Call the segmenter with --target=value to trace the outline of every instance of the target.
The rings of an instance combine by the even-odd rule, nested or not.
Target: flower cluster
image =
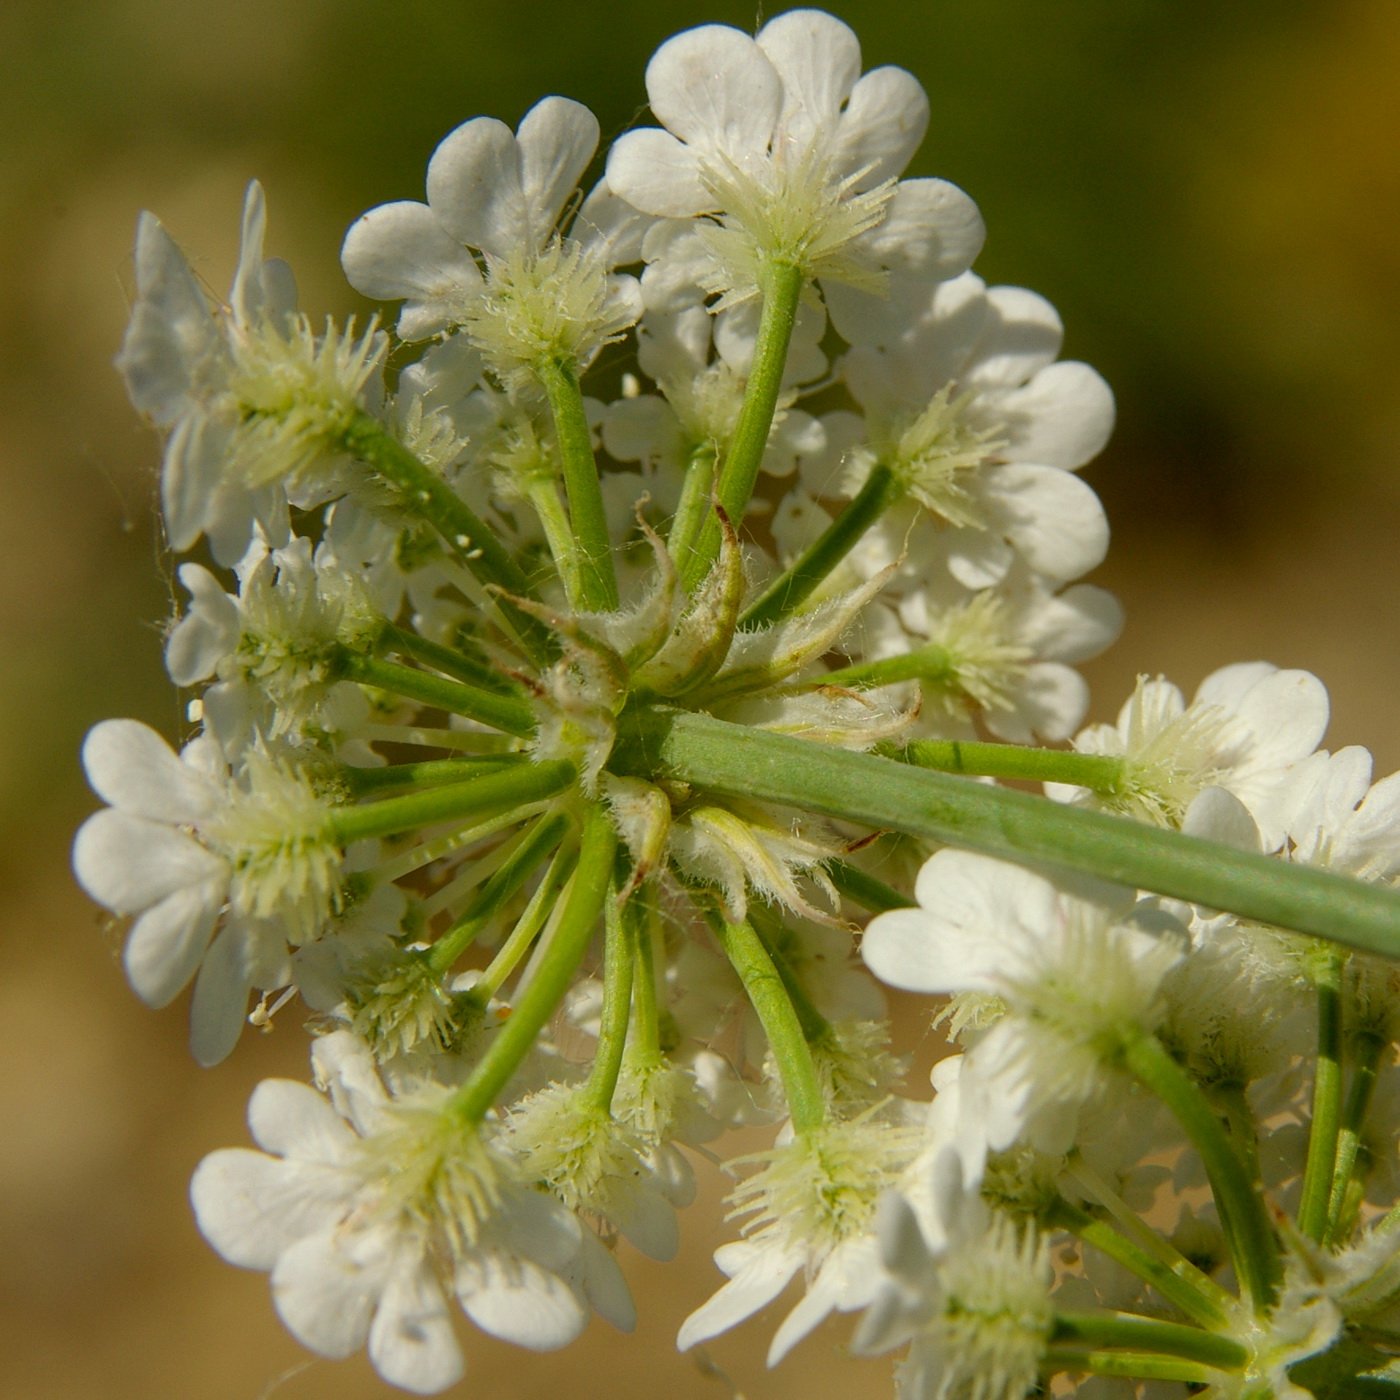
[[[599,123],[575,101],[547,96],[512,130],[481,116],[450,132],[429,161],[426,198],[372,208],[348,230],[341,261],[356,290],[398,306],[395,332],[308,320],[282,264],[263,259],[264,195],[249,188],[238,269],[227,303],[213,304],[153,216],[138,225],[136,303],[118,363],[135,405],[167,434],[161,485],[166,528],[190,602],[166,633],[166,668],[189,702],[181,749],[133,719],[99,723],[82,757],[104,808],[79,830],[73,864],[85,890],[130,925],[124,967],[137,995],[160,1008],[193,982],[191,1049],[212,1065],[298,997],[310,1010],[314,1085],[265,1081],[248,1108],[256,1150],[215,1151],[193,1179],[199,1228],[227,1260],[270,1273],[275,1308],[297,1339],[327,1358],[366,1347],[385,1380],[419,1394],[447,1389],[464,1373],[450,1300],[483,1330],[535,1351],[567,1345],[595,1312],[623,1331],[635,1321],[619,1243],[667,1260],[696,1187],[687,1152],[738,1126],[771,1125],[772,1146],[729,1163],[740,1236],[715,1254],[727,1281],[681,1327],[683,1350],[722,1333],[801,1285],[769,1349],[773,1364],[833,1313],[855,1313],[858,1352],[908,1347],[897,1381],[907,1400],[1018,1400],[1059,1376],[1209,1387],[1223,1397],[1392,1384],[1383,1374],[1400,1290],[1394,1065],[1400,985],[1379,952],[1400,952],[1400,776],[1374,784],[1364,750],[1322,751],[1328,700],[1315,677],[1254,662],[1211,675],[1190,704],[1163,679],[1141,681],[1116,725],[1082,729],[1089,697],[1076,667],[1117,636],[1118,604],[1089,582],[1109,538],[1100,501],[1076,473],[1107,441],[1114,400],[1094,369],[1059,357],[1063,327],[1043,297],[972,273],[984,230],[973,201],[946,180],[902,177],[929,120],[924,91],[902,68],[862,69],[856,36],[829,14],[794,9],[750,35],[709,24],[667,40],[645,74],[654,126],[627,132],[598,160]],[[962,1050],[937,1066],[931,1103],[905,1096],[879,983],[950,998],[938,1015]],[[604,346],[636,357],[612,403],[584,395],[584,379]],[[1044,781],[1048,798],[999,787],[999,778]]]

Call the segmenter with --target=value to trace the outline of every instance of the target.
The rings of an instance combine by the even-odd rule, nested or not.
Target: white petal
[[[196,369],[207,369],[206,361],[218,348],[219,335],[207,302],[183,255],[153,214],[143,213],[138,221],[135,261],[138,298],[116,362],[134,405],[162,426],[171,426],[187,409]]]
[[[221,660],[236,648],[241,629],[237,603],[224,591],[216,577],[201,565],[188,563],[179,568],[180,583],[192,594],[191,607],[166,638],[164,657],[168,673],[176,686],[188,686],[212,676]]]
[[[607,184],[630,204],[650,215],[671,218],[686,218],[713,210],[716,202],[701,181],[696,153],[669,132],[656,128],[643,128],[623,134],[611,147],[606,168]]]
[[[353,1354],[366,1341],[373,1309],[384,1285],[385,1264],[381,1256],[361,1264],[337,1246],[337,1234],[326,1230],[299,1240],[280,1255],[272,1272],[271,1282],[274,1304],[283,1323],[304,1346],[322,1356],[337,1360]]]
[[[1251,767],[1282,767],[1294,763],[1316,750],[1325,733],[1331,715],[1327,689],[1315,675],[1301,670],[1281,670],[1260,680],[1242,697],[1237,713],[1256,735],[1256,744],[1251,755]]]
[[[501,1255],[478,1253],[463,1260],[457,1271],[456,1289],[464,1311],[484,1331],[531,1351],[557,1350],[575,1339],[586,1324],[589,1313],[566,1282],[530,1261]]]
[[[128,718],[101,721],[89,731],[83,744],[82,760],[90,785],[108,803],[126,813],[157,822],[193,825],[217,812],[221,796],[215,784],[180,761],[166,741],[149,726]]]
[[[986,470],[980,483],[993,529],[1007,538],[1033,573],[1057,582],[1075,579],[1095,568],[1106,556],[1109,540],[1109,525],[1102,505],[1094,490],[1079,478],[1061,469],[1022,463],[1015,463]]]
[[[618,1220],[618,1227],[631,1244],[648,1257],[663,1262],[674,1259],[679,1246],[679,1229],[675,1208],[652,1189],[641,1188],[631,1193],[624,1218]]]
[[[756,1249],[745,1266],[684,1322],[677,1336],[677,1348],[683,1351],[723,1333],[763,1308],[780,1294],[801,1268],[804,1256],[801,1252],[769,1247]]]
[[[329,1093],[335,1109],[352,1123],[363,1137],[372,1134],[381,1122],[388,1098],[372,1055],[365,1043],[349,1031],[338,1031],[317,1037],[312,1043],[312,1063],[316,1084]]]
[[[1073,664],[1096,656],[1118,638],[1124,623],[1124,610],[1115,596],[1105,590],[1089,584],[1076,584],[1058,595],[1045,598],[1022,624],[1021,635],[1042,659]]]
[[[264,240],[266,223],[266,203],[263,188],[258,180],[251,180],[247,186],[242,214],[239,260],[229,298],[236,321],[245,326],[262,319],[265,306],[265,291],[262,278]]]
[[[985,238],[985,227],[976,205],[964,191],[947,181],[930,178],[903,180],[897,187],[885,220],[857,242],[883,266],[931,280],[949,279],[966,271],[979,253]]]
[[[1015,711],[988,711],[984,719],[993,734],[1010,742],[1029,744],[1037,737],[1052,742],[1069,739],[1080,726],[1087,712],[1089,697],[1087,684],[1079,673],[1067,666],[1052,662],[1040,662],[1029,666],[1015,701]]]
[[[342,246],[341,261],[348,280],[362,294],[381,301],[408,298],[420,301],[438,299],[457,289],[476,290],[483,280],[472,256],[449,234],[433,210],[420,202],[400,201],[373,208],[351,225]]]
[[[445,1298],[425,1259],[408,1254],[391,1272],[370,1327],[368,1343],[369,1357],[378,1372],[387,1382],[416,1394],[436,1394],[456,1383],[464,1373],[463,1355],[454,1333]]]
[[[837,166],[844,174],[867,170],[857,186],[865,190],[902,173],[923,140],[929,121],[929,103],[923,88],[911,73],[891,65],[871,70],[857,81],[837,128],[833,151]]]
[[[778,140],[791,142],[800,150],[805,150],[815,137],[834,132],[843,106],[860,75],[861,53],[855,33],[837,18],[812,8],[787,11],[764,26],[755,40],[778,74],[783,84],[783,103],[780,118]]]
[[[1251,688],[1268,677],[1276,674],[1279,668],[1268,661],[1234,663],[1219,669],[1206,677],[1199,686],[1193,698],[1193,704],[1220,706],[1234,714]]]
[[[624,1275],[613,1253],[591,1231],[585,1230],[582,1235],[582,1246],[579,1252],[578,1265],[583,1290],[595,1312],[619,1331],[630,1334],[636,1326],[636,1309]]]
[[[966,375],[967,382],[981,386],[1011,388],[1022,384],[1056,360],[1063,338],[1063,324],[1056,310],[1048,300],[1033,291],[1013,286],[994,286],[986,294],[990,314]]]
[[[197,411],[180,419],[167,442],[162,462],[161,503],[170,547],[179,553],[190,548],[206,528],[212,525],[237,534],[241,525],[241,539],[215,554],[217,562],[226,562],[230,551],[235,560],[246,547],[252,520],[250,493],[225,482],[223,475],[230,433],[226,427],[213,422]]]
[[[646,69],[646,83],[651,109],[666,128],[688,143],[723,153],[742,166],[749,158],[766,153],[782,104],[782,84],[775,70],[753,39],[733,27],[711,24],[683,31],[660,46]],[[626,191],[613,184],[627,198]]]
[[[234,929],[226,927],[217,936],[205,956],[199,972],[192,1001],[190,1043],[193,1056],[201,1066],[210,1067],[222,1061],[232,1052],[242,1032],[250,988],[241,934]]]
[[[432,211],[457,241],[503,259],[515,251],[535,251],[530,218],[522,183],[520,151],[515,136],[505,124],[493,118],[478,117],[461,124],[440,143],[430,161],[427,176],[428,201]]]
[[[548,96],[538,103],[524,116],[515,135],[520,150],[522,185],[531,227],[538,246],[550,236],[566,203],[596,151],[599,138],[599,124],[593,113],[585,105],[561,96]]]
[[[643,213],[613,190],[605,178],[598,182],[585,200],[571,227],[570,236],[584,246],[596,250],[609,268],[635,263],[641,259],[644,238],[653,221],[652,216]]]
[[[1181,830],[1187,834],[1223,843],[1241,850],[1259,852],[1262,848],[1259,829],[1249,811],[1240,800],[1224,788],[1212,786],[1204,789],[1192,800],[1184,815]]]
[[[1074,471],[1099,453],[1111,435],[1115,414],[1112,392],[1097,371],[1079,362],[1062,360],[1037,373],[1027,385],[987,399],[987,411],[1010,440],[1005,455],[1013,461],[1032,462]],[[982,401],[974,406],[974,417],[983,416]]]
[[[332,1228],[345,1214],[351,1204],[344,1176],[324,1168],[282,1161],[247,1149],[222,1149],[206,1156],[196,1169],[189,1186],[198,1229],[221,1256],[239,1267],[271,1270],[281,1254],[300,1239]]]
[[[228,865],[190,838],[164,824],[148,821],[108,808],[87,819],[75,838],[73,857],[75,875],[85,891],[95,900],[118,914],[140,913],[180,889],[228,878]]]
[[[947,567],[952,576],[967,589],[978,590],[993,587],[1004,579],[1015,561],[1015,552],[1009,543],[990,531],[970,527],[947,530],[943,537],[947,552]]]
[[[254,1139],[265,1151],[301,1161],[331,1164],[341,1161],[357,1139],[354,1132],[323,1095],[302,1082],[275,1078],[261,1081],[251,1096],[248,1108],[248,1123]]]
[[[674,411],[665,400],[655,395],[640,395],[634,398],[618,400],[608,406],[602,432],[604,445],[610,456],[621,462],[638,461],[650,463],[659,460],[677,461],[684,449],[684,437]]]
[[[834,1310],[847,1312],[866,1307],[873,1299],[883,1278],[878,1241],[872,1234],[854,1238],[837,1247],[825,1260],[805,1296],[784,1320],[772,1340],[767,1358],[769,1367],[777,1365],[797,1342],[806,1336]]]
[[[203,958],[226,894],[226,876],[178,890],[147,910],[135,922],[126,941],[122,960],[131,987],[146,1004],[156,1009],[165,1006],[187,985]]]

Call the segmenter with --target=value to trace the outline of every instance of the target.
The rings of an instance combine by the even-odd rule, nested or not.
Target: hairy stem
[[[509,695],[523,694],[521,687],[512,679],[457,649],[434,642],[413,632],[388,624],[381,630],[378,649],[406,655],[447,676],[471,685]]]
[[[612,879],[616,837],[609,819],[602,807],[590,804],[584,811],[578,861],[568,898],[549,948],[529,984],[467,1080],[454,1097],[453,1107],[466,1121],[479,1122],[483,1120],[561,1002],[589,946]]]
[[[1248,1350],[1233,1338],[1197,1328],[1123,1312],[1065,1312],[1056,1314],[1051,1342],[1079,1344],[1095,1348],[1121,1348],[1170,1356],[1226,1371],[1242,1371],[1250,1359]]]
[[[694,447],[688,459],[680,497],[667,537],[668,550],[677,569],[683,576],[687,574],[691,558],[711,503],[718,448],[712,440]]]
[[[1081,754],[1067,751],[999,743],[930,740],[912,742],[896,755],[917,766],[951,773],[1071,784],[1110,794],[1116,792],[1121,784],[1123,760],[1114,756]]]
[[[603,1114],[610,1110],[625,1054],[636,962],[633,940],[613,890],[603,907],[605,928],[603,996],[599,1035],[594,1061],[583,1094],[583,1100]]]
[[[1151,1353],[1091,1350],[1055,1345],[1048,1350],[1041,1369],[1044,1374],[1070,1373],[1093,1374],[1132,1379],[1174,1381],[1205,1386],[1214,1379],[1213,1369],[1197,1363]]]
[[[1328,1220],[1325,1242],[1341,1244],[1345,1237],[1346,1206],[1350,1187],[1357,1173],[1363,1130],[1370,1107],[1381,1059],[1387,1043],[1384,1037],[1372,1031],[1361,1031],[1352,1037],[1353,1057],[1352,1080],[1342,1112],[1328,1206]]]
[[[1317,1047],[1307,1159],[1297,1220],[1298,1228],[1309,1239],[1320,1242],[1325,1235],[1338,1140],[1343,1074],[1343,1030],[1342,983],[1344,956],[1337,948],[1325,948],[1309,961],[1317,998]]]
[[[527,755],[502,753],[470,758],[431,760],[366,768],[343,765],[338,769],[338,778],[352,798],[360,798],[399,788],[415,788],[463,782],[473,778],[499,772],[503,769],[527,761]]]
[[[432,673],[346,649],[339,657],[339,673],[343,678],[379,688],[440,709],[472,719],[517,737],[530,737],[535,732],[536,722],[532,707],[523,700],[439,676]]]
[[[576,367],[571,360],[546,360],[536,368],[550,405],[560,454],[573,534],[580,555],[579,568],[580,597],[571,599],[575,607],[593,611],[612,611],[618,607],[618,592],[600,482]]]
[[[549,916],[573,872],[578,852],[576,842],[567,839],[556,853],[552,862],[511,931],[481,977],[476,989],[486,1000],[497,992],[516,968]]]

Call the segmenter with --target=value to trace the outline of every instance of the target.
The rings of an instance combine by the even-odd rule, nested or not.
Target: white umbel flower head
[[[85,821],[74,842],[73,863],[79,882],[91,897],[117,914],[136,916],[125,946],[124,963],[132,987],[149,1006],[165,1006],[198,974],[191,1015],[191,1047],[200,1064],[215,1064],[231,1051],[241,1031],[250,987],[281,987],[289,982],[288,947],[317,938],[341,901],[342,852],[326,830],[326,806],[303,775],[263,750],[250,750],[239,774],[231,775],[212,740],[196,740],[178,757],[156,732],[135,720],[113,719],[96,725],[84,742],[83,762],[92,787],[112,805]]]
[[[902,68],[886,67],[861,75],[859,41],[845,24],[820,10],[800,9],[778,16],[752,37],[735,28],[711,24],[685,31],[662,44],[647,67],[649,105],[663,126],[630,132],[613,144],[607,175],[612,188],[638,208],[668,220],[701,220],[689,225],[658,225],[648,241],[647,262],[666,266],[665,280],[691,282],[731,304],[755,295],[773,264],[796,266],[807,279],[849,283],[867,293],[883,291],[892,269],[935,280],[956,275],[968,267],[983,243],[983,223],[971,199],[945,180],[896,181],[922,139],[928,120],[928,101],[916,80]]]
[[[581,367],[636,320],[642,309],[637,281],[612,270],[638,258],[646,220],[601,182],[579,208],[566,236],[559,231],[560,219],[596,149],[599,132],[596,117],[583,105],[558,96],[544,99],[528,112],[515,133],[495,118],[474,118],[450,133],[436,149],[428,167],[426,205],[405,200],[371,209],[350,228],[341,257],[349,282],[368,297],[405,300],[397,329],[408,340],[464,326],[501,378],[516,383],[543,359],[566,359]]]
[[[135,406],[169,432],[162,473],[162,505],[172,548],[188,550],[204,533],[219,563],[234,564],[247,548],[256,519],[274,545],[287,539],[284,484],[315,495],[314,471],[340,456],[335,437],[374,396],[385,339],[372,328],[357,337],[352,326],[319,334],[295,310],[295,286],[284,262],[262,259],[265,211],[262,187],[253,181],[245,199],[239,264],[227,305],[212,308],[182,253],[153,214],[142,214],[136,240],[137,297],[117,364]]]
[[[222,1256],[241,1267],[270,1271],[274,1303],[283,1322],[302,1344],[324,1357],[346,1358],[368,1342],[370,1359],[385,1380],[417,1394],[435,1394],[454,1384],[465,1370],[448,1311],[447,1297],[455,1295],[467,1316],[486,1332],[535,1351],[553,1350],[575,1339],[589,1317],[587,1295],[571,1278],[578,1267],[581,1239],[577,1222],[552,1199],[519,1181],[508,1160],[445,1106],[443,1091],[429,1087],[395,1100],[386,1092],[366,1049],[347,1031],[318,1040],[313,1056],[330,1098],[292,1080],[264,1080],[249,1102],[249,1124],[261,1151],[228,1148],[205,1157],[192,1179],[191,1194],[200,1230]]]

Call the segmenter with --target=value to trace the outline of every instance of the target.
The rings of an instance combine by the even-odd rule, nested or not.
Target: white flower
[[[1120,1048],[1130,1037],[1153,1030],[1164,1014],[1159,984],[1185,948],[1185,931],[1167,919],[1168,933],[1149,933],[1121,920],[1130,915],[1130,892],[1086,883],[1082,896],[1068,893],[1022,867],[963,851],[945,849],[924,864],[914,890],[920,907],[879,914],[867,927],[860,953],[873,972],[889,985],[927,993],[979,993],[1000,998],[1006,1010],[967,1052],[959,1082],[961,1109],[970,1124],[979,1125],[988,1149],[997,1152],[1020,1140],[1051,1154],[1068,1150],[1080,1106],[1093,1101]]]
[[[1055,1279],[1046,1242],[1004,1215],[990,1211],[976,1193],[965,1190],[958,1155],[946,1149],[933,1160],[927,1191],[933,1207],[921,1218],[904,1194],[892,1193],[882,1202],[877,1226],[884,1278],[858,1328],[854,1345],[857,1352],[880,1353],[911,1341],[909,1356],[897,1372],[897,1394],[901,1400],[941,1400],[947,1396],[972,1396],[979,1400],[1017,1400],[1033,1389],[1054,1321],[1050,1292]]]
[[[1101,451],[1114,423],[1112,392],[1096,371],[1082,363],[1056,360],[1063,332],[1054,307],[1032,291],[1015,287],[986,287],[980,278],[968,273],[933,287],[915,287],[882,311],[891,326],[879,335],[883,349],[858,343],[841,361],[842,377],[867,414],[864,442],[848,451],[839,494],[853,495],[876,465],[891,471],[907,493],[951,530],[944,546],[947,567],[966,587],[983,587],[1000,581],[1018,555],[1032,572],[1060,582],[1079,577],[1101,563],[1108,545],[1108,524],[1094,490],[1072,474]],[[838,494],[836,480],[813,473],[810,488],[827,495]],[[843,334],[858,342],[867,326],[837,323]]]
[[[298,536],[286,548],[269,552],[257,541],[239,569],[239,596],[227,595],[210,572],[197,564],[182,564],[178,577],[192,595],[191,607],[166,638],[166,666],[175,684],[185,686],[217,677],[219,683],[204,693],[204,715],[226,754],[237,752],[255,731],[271,738],[298,738],[308,723],[323,729],[339,728],[334,708],[344,716],[365,708],[360,692],[337,681],[337,663],[342,646],[361,651],[371,646],[384,620],[371,603],[359,576],[338,567],[320,550],[313,559],[311,540]]]
[[[894,1185],[918,1148],[917,1131],[877,1119],[870,1111],[856,1119],[828,1123],[807,1134],[792,1137],[786,1128],[773,1150],[739,1161],[762,1162],[763,1168],[738,1186],[731,1198],[736,1213],[752,1214],[745,1227],[746,1238],[717,1249],[714,1261],[730,1280],[684,1322],[676,1343],[683,1351],[726,1331],[772,1302],[800,1272],[806,1276],[807,1292],[776,1331],[767,1356],[771,1367],[833,1311],[853,1311],[870,1305],[881,1277],[873,1227],[879,1196]]]
[[[576,1221],[555,1202],[519,1181],[506,1158],[445,1106],[443,1091],[426,1088],[394,1100],[386,1092],[365,1049],[346,1031],[318,1040],[314,1052],[319,1078],[330,1089],[330,1100],[308,1086],[285,1080],[264,1080],[249,1102],[249,1126],[262,1151],[223,1149],[204,1159],[190,1184],[196,1217],[205,1237],[230,1263],[270,1272],[274,1302],[286,1327],[308,1348],[331,1359],[348,1356],[368,1341],[370,1358],[384,1379],[416,1393],[436,1394],[458,1381],[465,1368],[449,1319],[446,1294],[454,1294],[466,1313],[482,1330],[532,1350],[553,1350],[575,1339],[590,1315],[584,1287],[571,1279],[580,1269],[581,1233]]]
[[[1293,808],[1287,830],[1291,859],[1332,869],[1364,880],[1393,883],[1400,874],[1400,773],[1371,784],[1372,758],[1366,749],[1354,745],[1329,756],[1321,752],[1298,764],[1288,804]]]
[[[1177,687],[1162,679],[1141,678],[1114,726],[1095,725],[1075,736],[1074,745],[1079,752],[1123,757],[1124,771],[1117,792],[1097,795],[1064,784],[1046,784],[1049,796],[1119,811],[1161,825],[1180,826],[1192,802],[1207,788],[1220,786],[1239,799],[1257,825],[1263,850],[1274,851],[1283,843],[1293,790],[1293,769],[1314,753],[1328,725],[1329,705],[1326,689],[1311,673],[1256,662],[1231,664],[1204,679],[1189,707]]]
[[[692,282],[732,303],[754,295],[769,264],[796,265],[804,276],[881,292],[892,268],[936,280],[965,271],[980,249],[984,230],[972,200],[947,181],[924,179],[894,183],[921,141],[929,117],[927,100],[917,81],[906,71],[888,66],[860,76],[859,42],[846,24],[818,10],[793,10],[767,23],[755,39],[731,27],[711,24],[685,31],[662,44],[647,67],[649,105],[663,127],[628,132],[613,145],[607,169],[610,186],[639,209],[672,220],[704,219],[699,224],[658,225],[648,239],[647,262],[671,265],[668,280]]]
[[[450,133],[436,149],[427,170],[427,204],[405,201],[379,206],[361,217],[347,233],[341,257],[349,282],[368,297],[406,300],[397,328],[405,339],[420,339],[465,324],[497,372],[508,378],[543,358],[560,355],[586,366],[598,349],[635,322],[642,309],[636,279],[612,274],[612,268],[638,259],[645,220],[601,182],[579,209],[567,236],[557,234],[560,218],[598,144],[598,123],[588,108],[562,97],[548,97],[527,112],[515,134],[495,118],[474,118]],[[478,251],[485,262],[485,276],[475,257]]]
[[[191,1012],[191,1048],[200,1064],[214,1064],[230,1053],[241,1031],[250,988],[284,987],[290,979],[287,948],[317,938],[341,900],[342,852],[325,832],[325,805],[302,775],[261,750],[249,750],[242,772],[232,778],[212,740],[195,740],[178,757],[157,733],[134,720],[114,719],[95,725],[84,742],[83,763],[92,788],[112,805],[85,821],[75,840],[73,859],[77,879],[90,896],[116,913],[137,916],[127,940],[123,962],[132,988],[151,1007],[167,1005],[199,971]]]
[[[372,330],[359,337],[330,328],[320,337],[295,310],[295,286],[284,262],[262,259],[265,212],[262,188],[254,181],[245,200],[239,264],[227,306],[212,309],[184,257],[156,218],[144,213],[138,225],[136,252],[137,299],[117,363],[135,405],[169,433],[162,472],[162,503],[172,548],[186,551],[205,533],[218,562],[232,564],[242,556],[257,520],[272,543],[282,544],[288,532],[283,484],[294,482],[314,467],[336,457],[335,436],[374,396],[384,337]]]

